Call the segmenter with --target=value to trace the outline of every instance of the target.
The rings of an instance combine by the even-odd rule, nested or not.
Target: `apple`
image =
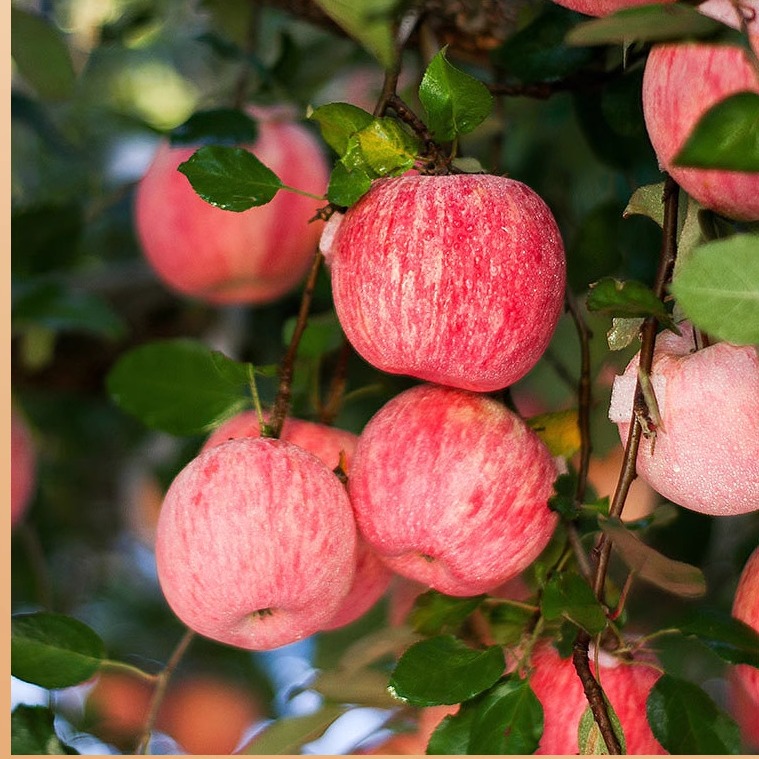
[[[393,573],[376,555],[366,542],[358,535],[356,564],[353,583],[349,592],[332,618],[323,626],[324,631],[344,626],[356,620],[370,609],[382,596],[389,586]],[[287,416],[284,422],[280,438],[301,447],[316,456],[333,470],[340,464],[340,456],[344,455],[344,465],[349,468],[358,437],[350,432],[325,425]],[[247,437],[258,437],[260,433],[259,419],[256,411],[245,411],[233,417],[218,427],[209,437],[204,445],[203,451],[232,438]]]
[[[679,325],[681,337],[666,330],[657,336],[652,366],[651,379],[662,422],[653,441],[642,438],[637,459],[637,474],[663,496],[680,506],[705,514],[724,516],[746,513],[759,509],[759,357],[755,346],[737,346],[722,341],[696,351],[692,326],[685,322]],[[639,353],[629,363],[623,375],[616,377],[612,391],[609,419],[617,424],[622,442],[627,441],[639,358]]]
[[[11,526],[14,527],[21,522],[29,506],[36,484],[36,451],[30,430],[24,418],[18,410],[11,409]]]
[[[184,751],[190,754],[215,755],[229,755],[234,751],[246,730],[264,716],[261,707],[247,688],[217,676],[196,674],[180,680],[172,681],[158,716],[156,727],[174,738]]]
[[[363,358],[384,372],[409,375],[432,382],[482,392],[505,388],[526,374],[544,353],[562,311],[566,272],[564,249],[557,225],[548,207],[532,189],[514,179],[482,174],[435,176],[411,174],[376,180],[367,194],[344,214],[334,214],[325,227],[320,244],[331,272],[335,310],[348,339]]]
[[[335,614],[352,586],[356,557],[356,526],[344,485],[322,461],[304,449],[283,440],[247,437],[232,440],[204,451],[185,466],[168,489],[159,518],[156,540],[157,576],[169,606],[188,627],[205,636],[230,645],[253,650],[268,650],[299,640],[321,629]]]
[[[517,575],[535,559],[549,541],[558,517],[547,505],[557,471],[556,464],[540,439],[519,417],[493,398],[453,388],[426,384],[417,386],[396,395],[371,418],[359,437],[350,472],[348,490],[359,530],[380,557],[397,573],[452,596],[472,596],[489,591]]]
[[[541,703],[544,715],[544,728],[537,754],[570,755],[579,753],[578,724],[588,705],[584,691],[571,657],[563,659],[549,642],[537,644],[531,656],[530,686]],[[628,754],[662,754],[667,753],[654,737],[647,720],[646,701],[649,693],[661,674],[651,661],[640,659],[629,664],[604,651],[600,651],[598,678],[621,723],[626,742]],[[591,646],[590,658],[591,668],[595,675],[595,652]]]
[[[555,3],[568,8],[587,15],[598,16],[604,16],[626,8],[638,6],[654,4],[657,0],[553,0]],[[663,3],[673,2],[676,0],[658,0],[658,2]]]
[[[727,97],[741,91],[759,92],[759,74],[749,60],[747,52],[739,46],[696,42],[656,44],[649,53],[643,77],[642,98],[645,124],[660,165],[690,195],[704,206],[733,219],[748,221],[759,221],[759,172],[745,172],[679,167],[672,162],[701,117],[713,106]],[[700,11],[734,26],[739,26],[738,16],[730,0],[710,0],[699,7]],[[740,5],[746,17],[752,46],[755,52],[759,52],[759,0],[741,0]]]
[[[153,161],[138,185],[135,200],[135,222],[137,235],[146,258],[160,278],[169,288],[212,304],[264,304],[283,296],[303,278],[315,253],[323,223],[311,221],[319,207],[319,201],[284,190],[279,191],[270,203],[238,213],[223,210],[207,203],[197,195],[187,179],[177,168],[200,147],[172,147],[165,142],[158,149]],[[258,120],[259,133],[255,143],[242,146],[253,153],[288,185],[316,194],[325,193],[328,179],[328,167],[319,143],[307,129],[281,110],[271,108],[252,111]]]
[[[759,748],[759,669],[747,664],[733,666],[729,676],[729,691],[732,710],[739,725],[745,742],[751,747]],[[740,576],[733,602],[732,615],[759,632],[759,548],[756,548],[749,558]]]

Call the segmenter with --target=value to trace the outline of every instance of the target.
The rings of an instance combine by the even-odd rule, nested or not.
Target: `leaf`
[[[701,38],[713,36],[723,31],[724,25],[700,13],[694,8],[680,3],[673,5],[649,5],[624,9],[608,16],[586,22],[575,27],[567,33],[566,42],[571,45],[595,45],[628,44],[634,41],[641,42],[658,42],[670,40]]]
[[[759,633],[750,626],[730,615],[715,609],[700,608],[681,622],[674,625],[684,634],[696,637],[724,660],[732,664],[746,664],[759,668]]]
[[[615,351],[622,350],[632,344],[635,340],[639,338],[644,319],[642,318],[628,318],[612,317],[612,326],[607,332],[607,342],[610,350]]]
[[[11,54],[21,74],[44,100],[64,100],[73,94],[76,78],[69,51],[64,40],[58,31],[41,16],[11,7],[11,29],[10,33],[11,47]]]
[[[342,28],[347,34],[355,39],[367,50],[388,70],[395,63],[396,55],[393,38],[393,27],[394,23],[393,12],[397,4],[397,0],[363,0],[359,3],[352,0],[315,0],[316,4]]]
[[[330,311],[314,316],[310,316],[298,347],[298,357],[316,358],[340,348],[344,340],[342,329],[334,311]],[[283,341],[285,345],[289,345],[299,318],[295,316],[288,319],[283,326]]]
[[[11,755],[75,755],[79,753],[74,749],[60,741],[54,729],[54,720],[55,716],[51,709],[41,706],[32,706],[21,704],[14,709],[11,716]]]
[[[466,618],[477,609],[486,596],[484,595],[469,598],[465,597],[451,597],[431,590],[424,593],[417,598],[410,614],[408,622],[416,632],[425,635],[436,635],[443,632],[452,632],[459,628]]]
[[[320,693],[331,702],[345,704],[357,704],[379,708],[392,709],[397,707],[398,703],[388,692],[387,687],[388,678],[386,672],[370,669],[352,670],[349,677],[344,671],[339,669],[332,671],[324,671],[318,674],[315,680],[309,686]]]
[[[224,210],[239,212],[270,202],[283,185],[280,179],[255,156],[245,149],[221,146],[207,146],[199,149],[186,161],[179,165],[178,170],[187,177],[196,193],[205,201]]]
[[[607,620],[604,610],[586,581],[578,574],[572,571],[564,571],[551,577],[545,587],[541,600],[541,608],[543,615],[548,622],[563,617],[572,621],[587,631],[591,636],[601,632],[606,628]]]
[[[719,709],[703,690],[691,682],[665,674],[656,682],[647,699],[647,715],[653,734],[666,751],[672,754],[738,754],[742,750],[739,728],[731,718]]]
[[[634,215],[640,215],[645,216],[653,220],[661,227],[663,226],[664,208],[663,196],[664,188],[664,182],[638,187],[634,192],[629,201],[623,213],[624,218]]]
[[[246,390],[253,367],[249,364],[237,363],[219,353],[210,350],[200,342],[181,338],[172,340],[156,341],[136,348],[122,355],[108,374],[107,389],[115,403],[125,411],[139,418],[146,426],[177,435],[189,435],[207,432],[224,420],[245,408],[248,403]]]
[[[535,615],[536,611],[519,604],[510,603],[505,601],[492,606],[487,613],[491,634],[494,642],[506,646],[512,646],[519,642]]]
[[[592,62],[595,56],[595,50],[570,46],[565,43],[566,34],[579,22],[587,17],[555,5],[549,5],[539,16],[507,39],[491,56],[510,77],[514,77],[524,83],[551,82],[566,78]]]
[[[426,754],[431,755],[443,755],[454,756],[467,754],[475,714],[475,710],[469,703],[462,705],[456,714],[446,716],[433,731],[428,744]]]
[[[328,200],[338,206],[349,207],[359,200],[370,189],[372,180],[371,176],[361,169],[349,170],[343,163],[339,162],[334,167],[331,174],[327,194]]]
[[[87,680],[96,673],[106,656],[105,647],[101,639],[90,627],[76,619],[62,614],[45,612],[12,615],[11,664],[12,676],[48,689],[69,687]]]
[[[76,292],[51,282],[43,282],[30,287],[14,300],[12,312],[13,327],[34,325],[43,327],[54,332],[85,332],[113,339],[123,337],[127,330],[126,323],[104,300],[93,294]]]
[[[231,146],[247,143],[253,143],[258,135],[258,127],[256,121],[247,114],[240,110],[227,108],[220,108],[196,112],[186,121],[171,132],[170,141],[172,146],[191,145],[227,145]]]
[[[354,105],[346,103],[330,103],[319,107],[310,112],[309,118],[317,122],[320,128],[323,139],[341,158],[345,153],[348,147],[348,141],[351,136],[360,130],[370,125],[374,119],[373,115]]]
[[[759,94],[748,91],[731,95],[710,108],[698,122],[674,160],[674,165],[711,169],[720,169],[744,172],[759,172]]]
[[[578,412],[575,408],[562,411],[545,413],[535,416],[527,420],[528,426],[535,431],[543,442],[548,448],[552,456],[558,456],[569,458],[579,451],[581,443],[578,422]]]
[[[526,755],[534,753],[538,746],[543,730],[543,709],[528,682],[515,676],[511,676],[478,699],[471,730],[467,754],[515,754]]]
[[[435,138],[445,141],[452,140],[458,135],[465,134],[472,131],[489,116],[493,106],[493,98],[486,86],[475,78],[451,65],[447,60],[444,47],[432,60],[426,69],[419,88],[419,98],[427,114],[429,128]]]
[[[750,344],[759,343],[759,235],[738,234],[726,239],[708,242],[693,249],[690,256],[677,270],[670,288],[683,312],[695,326],[716,337],[737,344]]]
[[[577,518],[579,512],[575,503],[576,483],[576,476],[571,473],[564,473],[559,475],[554,482],[554,494],[549,497],[548,504],[550,508],[570,520]]]
[[[679,333],[670,315],[662,301],[658,299],[651,289],[642,283],[632,280],[622,281],[612,277],[606,277],[590,285],[587,297],[587,306],[590,311],[597,311],[620,317],[654,316],[665,326]]]
[[[258,755],[290,755],[297,754],[303,745],[320,737],[332,723],[336,721],[345,711],[345,707],[331,704],[325,704],[316,713],[295,717],[278,719],[256,736],[245,746],[235,753]]]
[[[492,646],[483,650],[473,650],[453,636],[444,635],[421,641],[409,647],[400,658],[391,677],[389,688],[391,693],[399,699],[416,706],[427,706],[445,704],[456,704],[473,697],[493,685],[502,675],[505,665],[503,650],[498,646]]]
[[[599,517],[599,523],[601,528],[613,542],[614,548],[624,562],[638,578],[676,595],[684,597],[702,597],[706,591],[706,582],[701,570],[688,564],[668,558],[641,541],[617,518],[608,518]]]
[[[412,167],[421,147],[417,138],[410,134],[394,119],[387,117],[375,118],[365,127],[356,132],[349,140],[349,147],[354,140],[362,156],[362,163],[359,168],[365,163],[377,177],[404,172]],[[346,162],[349,168],[352,166]]]
[[[608,755],[609,751],[597,722],[590,707],[583,712],[578,725],[578,743],[580,755]],[[616,712],[604,693],[604,699],[615,736],[620,744],[622,754],[628,753],[623,728]]]

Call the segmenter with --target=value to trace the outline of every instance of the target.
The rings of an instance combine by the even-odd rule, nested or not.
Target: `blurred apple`
[[[555,0],[553,1],[557,4],[587,15],[598,16],[604,16],[626,8],[654,4],[657,0]],[[658,0],[658,2],[663,3],[673,2],[676,0]]]
[[[36,484],[36,452],[31,433],[23,416],[16,409],[11,409],[11,526],[15,527],[23,518],[30,504]]]

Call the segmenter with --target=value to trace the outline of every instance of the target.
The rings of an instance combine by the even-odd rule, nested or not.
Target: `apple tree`
[[[755,0],[641,2],[634,0],[364,0],[196,0],[14,0],[10,8],[12,39],[12,482],[12,753],[736,754],[759,748],[759,5]]]

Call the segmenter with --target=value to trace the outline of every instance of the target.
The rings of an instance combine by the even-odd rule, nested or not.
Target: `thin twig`
[[[151,700],[149,712],[143,732],[138,742],[136,750],[137,754],[147,754],[150,740],[170,679],[188,648],[194,637],[195,633],[188,629],[180,640],[170,657],[166,665],[157,677],[157,684]]]
[[[334,367],[326,400],[320,410],[319,417],[321,423],[329,425],[333,423],[339,412],[343,402],[347,381],[348,362],[352,352],[352,346],[345,337]]]
[[[294,331],[280,369],[279,384],[277,395],[274,403],[269,425],[269,437],[279,437],[290,406],[294,368],[300,341],[307,325],[308,317],[319,272],[323,262],[323,255],[318,249],[312,263],[301,298],[300,306]]]

